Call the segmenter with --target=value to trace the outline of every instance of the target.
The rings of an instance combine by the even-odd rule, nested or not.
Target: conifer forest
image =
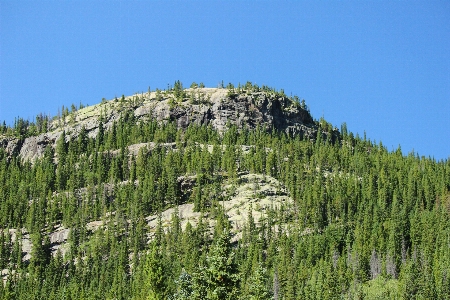
[[[389,149],[380,143],[350,132],[345,123],[337,128],[323,119],[313,119],[304,101],[268,87],[250,84],[221,86],[224,101],[238,101],[239,97],[271,97],[282,104],[278,115],[266,110],[260,118],[277,120],[295,109],[311,119],[301,134],[266,126],[250,116],[246,124],[229,121],[220,129],[205,121],[181,123],[176,113],[184,109],[210,109],[214,102],[202,84],[193,83],[188,90],[178,81],[164,90],[157,90],[100,102],[95,106],[74,105],[64,108],[54,117],[40,115],[33,121],[17,118],[13,125],[0,124],[0,268],[1,272],[0,299],[324,299],[450,299],[450,162]],[[173,117],[163,120],[135,113],[146,103],[164,103]],[[57,134],[57,139],[48,141],[33,158],[24,157],[24,146],[36,137]],[[80,118],[89,111],[90,124]],[[114,111],[115,119],[107,117]]]

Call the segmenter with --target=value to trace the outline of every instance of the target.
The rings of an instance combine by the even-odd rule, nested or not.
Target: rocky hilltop
[[[245,128],[251,129],[259,126],[268,130],[276,130],[285,132],[292,136],[300,136],[306,139],[314,139],[317,135],[318,128],[308,111],[298,102],[281,93],[271,91],[226,89],[220,88],[189,88],[191,89],[148,92],[120,98],[121,99],[104,100],[99,104],[87,107],[74,111],[63,117],[55,117],[47,126],[47,132],[34,136],[23,138],[0,136],[0,145],[11,155],[15,153],[25,160],[33,160],[42,156],[48,145],[54,146],[64,130],[67,139],[76,138],[83,127],[90,137],[96,137],[101,119],[105,129],[109,129],[125,114],[132,114],[137,122],[142,121],[157,120],[161,122],[175,121],[179,128],[186,128],[191,124],[211,126],[221,132],[233,125],[240,129]],[[339,133],[334,131],[333,138]]]
[[[406,156],[347,131],[343,123],[342,135],[322,118],[318,122],[312,119],[304,102],[268,88],[251,86],[222,89],[184,88],[177,82],[177,87],[108,100],[94,106],[62,109],[62,115],[52,119],[39,115],[34,123],[18,118],[13,127],[0,124],[0,280],[0,299],[217,299],[286,299],[411,299],[421,297],[427,299],[450,299],[450,249],[447,244],[450,222],[450,175],[449,162],[411,155]],[[239,293],[219,294],[214,292],[232,284]]]
[[[274,130],[311,140],[315,139],[319,128],[304,105],[282,93],[270,91],[241,90],[217,88],[192,88],[182,90],[156,91],[108,100],[104,99],[100,104],[80,108],[48,122],[45,132],[39,134],[19,137],[12,135],[0,135],[0,145],[10,156],[17,155],[25,160],[33,161],[43,156],[47,147],[56,148],[56,144],[64,132],[67,141],[76,139],[83,129],[89,137],[97,137],[101,125],[105,131],[110,129],[122,118],[131,118],[137,123],[155,120],[159,122],[174,122],[178,128],[185,129],[192,125],[211,126],[221,134],[233,125],[240,129],[264,128],[268,131]],[[248,220],[249,213],[257,225],[261,218],[266,218],[268,211],[285,206],[293,202],[282,183],[268,175],[239,173],[237,180],[227,180],[219,186],[228,200],[221,202],[229,220],[236,240],[242,236],[241,230]],[[215,222],[214,217],[194,210],[194,203],[183,203],[176,208],[183,228],[189,223],[196,226],[201,216],[208,229],[212,232]],[[64,254],[68,248],[67,240],[71,229],[59,224],[49,230],[48,236],[52,246],[52,253],[56,254],[58,249]],[[8,229],[14,241],[18,230],[22,232],[21,242],[24,262],[31,258],[31,238],[26,229]],[[155,142],[128,145],[128,153],[137,156],[139,149],[144,147],[149,151],[157,146]],[[148,240],[152,238],[157,227],[158,215],[150,215],[145,218],[148,226]],[[165,209],[161,214],[161,221],[165,229],[169,228],[175,208]],[[91,233],[107,225],[104,220],[94,220],[86,224],[86,228]],[[186,190],[192,191],[197,176],[180,176],[181,187],[188,181]],[[160,144],[168,149],[176,149],[175,143]],[[252,146],[241,146],[243,153],[247,153]],[[212,145],[198,145],[207,148],[210,153],[213,149]],[[76,191],[80,195],[86,193],[85,187]],[[114,150],[109,153],[115,155],[119,150]],[[113,188],[106,183],[106,187]],[[6,271],[1,274],[6,275]]]

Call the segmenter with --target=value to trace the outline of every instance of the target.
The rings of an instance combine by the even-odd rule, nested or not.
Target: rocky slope
[[[293,203],[293,199],[288,194],[285,187],[276,179],[270,176],[258,174],[249,174],[243,173],[234,181],[226,181],[222,186],[222,190],[225,195],[227,200],[220,203],[229,219],[234,241],[242,238],[243,228],[248,225],[249,217],[252,217],[255,225],[258,226],[268,215],[270,211],[275,212]],[[203,222],[212,234],[216,221],[214,216],[209,213],[194,212],[194,205],[191,203],[186,203],[174,208],[170,208],[162,212],[160,216],[163,230],[167,231],[172,225],[174,214],[178,214],[182,231],[186,228],[188,222],[194,227],[196,227],[201,217]],[[51,249],[52,255],[56,255],[57,251],[64,255],[69,248],[68,240],[71,229],[58,225],[53,230],[48,236],[51,244]],[[88,233],[92,233],[98,230],[108,230],[111,221],[115,223],[114,212],[101,220],[92,221],[86,224],[86,229]],[[31,258],[32,246],[30,234],[23,227],[20,244],[22,247],[23,257],[23,261],[27,261]],[[148,228],[148,242],[152,239],[157,229],[159,220],[157,215],[150,215],[145,218]],[[15,241],[18,233],[18,229],[9,229],[12,241]],[[294,212],[284,211],[284,218],[287,219]],[[1,273],[4,281],[9,270],[4,269]]]
[[[285,132],[291,135],[299,135],[307,139],[314,139],[317,134],[317,127],[308,111],[302,108],[300,104],[281,94],[272,92],[257,92],[243,91],[238,93],[233,90],[214,88],[185,89],[181,95],[176,95],[171,91],[166,92],[162,91],[138,94],[131,96],[107,101],[72,112],[64,118],[56,118],[48,125],[48,132],[35,136],[28,137],[23,140],[14,137],[0,136],[0,147],[4,148],[9,155],[18,154],[21,158],[32,161],[42,156],[48,145],[54,146],[65,129],[67,139],[76,138],[82,127],[86,129],[89,136],[93,137],[97,135],[100,117],[104,120],[104,126],[106,130],[125,113],[132,113],[137,121],[155,119],[162,122],[174,121],[179,128],[187,128],[190,124],[209,125],[221,132],[233,124],[240,128],[254,128],[258,126]],[[333,134],[334,138],[339,132],[335,131]]]
[[[48,131],[36,136],[30,136],[23,139],[10,136],[0,136],[0,147],[4,148],[9,155],[19,155],[22,159],[33,161],[43,156],[46,147],[56,147],[56,143],[64,131],[67,139],[76,138],[81,130],[85,129],[90,137],[97,136],[101,119],[106,131],[125,114],[132,114],[136,122],[154,120],[161,122],[175,122],[179,128],[186,128],[191,124],[210,126],[222,133],[233,124],[239,129],[246,128],[251,129],[259,126],[268,130],[278,130],[293,136],[300,136],[305,139],[314,139],[317,135],[318,127],[307,110],[302,108],[300,104],[283,95],[271,92],[251,92],[245,91],[238,93],[226,89],[210,88],[185,89],[181,97],[172,92],[159,92],[144,93],[107,101],[72,112],[64,118],[55,118],[48,126]],[[272,209],[279,210],[293,202],[286,189],[277,179],[266,175],[241,173],[236,181],[222,183],[222,190],[227,200],[221,203],[232,227],[235,239],[241,238],[243,228],[251,215],[256,225],[266,218]],[[178,213],[183,230],[188,222],[193,226],[197,225],[201,216],[204,223],[212,230],[216,222],[213,215],[195,212],[193,203],[185,203],[175,208],[167,209],[161,213],[161,221],[165,230],[171,226],[173,213]],[[68,249],[67,240],[71,229],[59,225],[51,229],[49,236],[53,255],[59,250],[63,255]],[[24,262],[30,258],[31,250],[31,242],[29,234],[23,229],[8,229],[14,241],[19,230],[23,233],[21,242]],[[102,220],[95,220],[86,224],[86,228],[91,234],[97,230],[107,230],[108,222],[114,222],[114,218],[106,218]],[[153,142],[128,145],[129,154],[137,155],[140,149],[144,147],[150,151],[157,145]],[[152,238],[158,223],[158,215],[151,215],[146,218],[148,229],[148,240]],[[186,180],[186,188],[181,183],[181,189],[192,189],[195,177],[190,181]],[[176,143],[165,143],[160,145],[176,152]],[[244,154],[254,145],[241,145]],[[212,145],[199,144],[200,148],[206,147],[212,153]],[[111,155],[117,155],[120,150],[112,150]],[[334,131],[333,138],[337,138],[338,132]],[[6,275],[7,270],[3,270],[2,275]],[[290,212],[284,212],[287,216]],[[83,193],[82,189],[78,192]]]

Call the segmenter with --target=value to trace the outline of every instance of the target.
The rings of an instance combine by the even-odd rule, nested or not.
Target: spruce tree
[[[230,233],[228,230],[224,230],[214,243],[206,259],[206,266],[200,268],[198,272],[194,274],[194,299],[235,299],[238,295],[238,289],[240,281],[240,277],[237,265],[234,260],[234,254],[230,240]]]
[[[161,300],[165,299],[168,295],[168,286],[169,270],[166,266],[164,258],[161,252],[161,248],[156,245],[156,243],[152,243],[151,247],[150,252],[147,256],[144,269],[145,279],[145,286],[144,286],[147,295],[147,299],[156,300]]]

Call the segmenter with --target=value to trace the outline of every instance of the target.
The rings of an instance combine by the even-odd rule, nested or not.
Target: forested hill
[[[413,153],[405,156],[398,150],[390,152],[382,145],[349,132],[344,123],[339,131],[323,119],[314,121],[304,101],[271,88],[250,84],[213,89],[193,83],[188,90],[178,81],[167,90],[157,90],[109,100],[93,106],[63,107],[55,118],[39,114],[34,123],[20,118],[11,127],[0,125],[0,266],[3,282],[0,286],[0,299],[450,299],[450,162],[421,157]]]

